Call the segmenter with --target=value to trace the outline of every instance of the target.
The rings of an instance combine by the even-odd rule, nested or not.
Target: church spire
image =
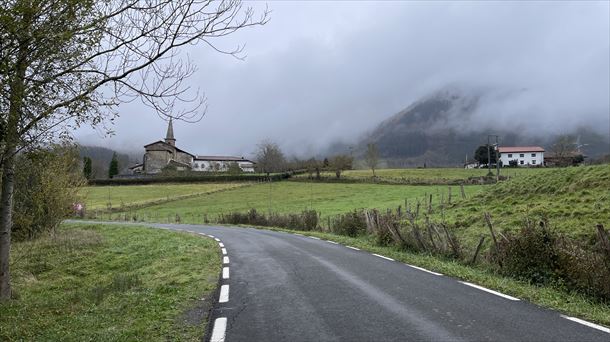
[[[168,125],[165,141],[168,144],[172,146],[175,146],[175,143],[176,139],[174,137],[173,126],[172,119],[171,116]]]

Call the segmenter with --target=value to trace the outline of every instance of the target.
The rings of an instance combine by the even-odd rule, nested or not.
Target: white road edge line
[[[219,299],[219,303],[225,303],[229,301],[229,285],[222,285],[220,291]]]
[[[302,234],[298,233],[294,233],[294,235],[305,236]]]
[[[373,253],[371,254],[373,255],[387,260],[394,261],[395,261],[394,259],[377,254]]]
[[[321,240],[320,238],[312,236],[307,236],[312,239]]]
[[[218,242],[222,241],[221,240],[217,238],[213,238]]]
[[[210,342],[224,342],[225,340],[226,329],[227,323],[227,318],[225,317],[220,317],[215,320],[211,338],[210,337]]]
[[[219,247],[223,248],[224,247],[225,247],[223,243],[221,242],[219,242]]]
[[[226,248],[222,248],[221,250],[223,255],[227,255],[227,251]]]
[[[333,241],[327,240],[325,241],[328,242],[332,244],[339,245],[339,243]]]
[[[440,276],[444,275],[443,274],[436,272],[431,271],[424,268],[423,268],[416,266],[408,264],[404,264],[408,266],[419,270],[425,272],[435,275]]]
[[[224,256],[223,259],[223,264],[229,264],[229,258],[228,256]]]
[[[345,247],[355,250],[360,251],[360,249],[355,247],[349,246],[345,246]]]
[[[458,281],[461,283],[471,287],[476,288],[483,291],[511,300],[515,301],[519,301],[520,299],[507,295],[504,294],[481,286],[463,281]]]
[[[610,334],[610,328],[609,328],[599,325],[580,319],[573,317],[562,315],[561,316],[561,317],[589,327],[592,328],[605,332]]]
[[[187,232],[192,233],[194,234],[195,232],[191,230],[187,230]]]
[[[200,235],[205,236],[209,236],[207,234],[203,233],[197,233]]]
[[[207,235],[211,238],[216,238],[212,235]]]
[[[224,267],[222,273],[222,278],[225,279],[229,279],[229,267]]]

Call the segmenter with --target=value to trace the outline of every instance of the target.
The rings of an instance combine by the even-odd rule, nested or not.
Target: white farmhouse
[[[509,166],[510,161],[516,161],[518,166],[540,166],[544,165],[544,148],[537,146],[526,146],[522,147],[498,147],[498,151],[500,154],[500,159],[504,167]]]

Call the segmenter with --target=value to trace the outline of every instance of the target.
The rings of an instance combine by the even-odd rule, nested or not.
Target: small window
[[[520,157],[523,158],[524,156],[524,154],[520,154]]]
[[[536,164],[536,160],[535,159],[530,162],[534,165]]]
[[[532,153],[531,156],[532,157],[536,157],[536,153]]]
[[[508,158],[512,158],[512,154],[508,154]]]
[[[522,160],[520,160],[520,164],[523,165],[524,163],[524,161]]]

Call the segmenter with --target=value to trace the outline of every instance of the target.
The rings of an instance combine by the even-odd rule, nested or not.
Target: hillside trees
[[[492,165],[496,163],[496,159],[497,151],[496,151],[494,146],[489,146],[489,155],[488,152],[488,145],[485,144],[480,146],[476,149],[474,154],[474,158],[479,164],[486,165],[487,165],[490,161]]]
[[[335,155],[329,162],[329,167],[335,172],[336,178],[340,179],[342,171],[352,169],[353,158],[347,155]]]
[[[170,116],[187,121],[196,121],[205,113],[205,98],[199,90],[191,91],[184,81],[195,71],[194,66],[178,54],[180,47],[201,43],[220,53],[241,58],[242,48],[223,50],[216,46],[216,40],[246,27],[264,24],[267,20],[267,10],[257,19],[252,9],[243,7],[239,0],[232,0],[215,2],[194,0],[128,0],[124,1],[78,0],[7,0],[0,3],[0,166],[2,170],[2,185],[0,199],[0,300],[11,298],[9,257],[15,182],[15,158],[18,153],[38,146],[41,142],[68,137],[72,130],[84,124],[101,126],[116,116],[116,106],[122,102],[139,99],[162,117]],[[190,108],[177,112],[173,106],[179,101],[190,102]]]

